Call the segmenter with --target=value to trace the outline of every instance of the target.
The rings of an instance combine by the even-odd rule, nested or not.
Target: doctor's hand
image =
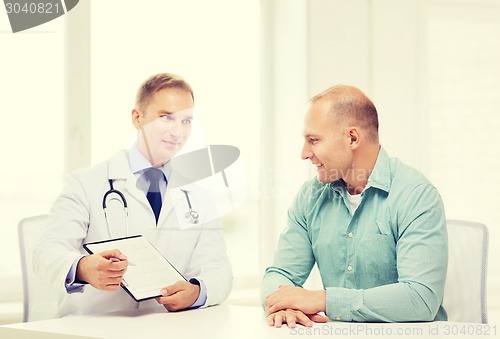
[[[76,280],[84,281],[90,284],[97,289],[105,291],[115,291],[119,289],[122,278],[127,269],[128,263],[126,256],[122,254],[119,250],[109,250],[86,256],[80,259],[77,266],[76,275]],[[119,259],[119,261],[112,261],[111,258]]]
[[[160,304],[162,304],[169,311],[176,311],[184,309],[189,307],[195,303],[199,296],[200,291],[200,287],[187,281],[179,281],[171,285],[163,288],[160,292],[162,296],[155,299]]]
[[[267,316],[268,324],[278,328],[285,324],[290,328],[295,328],[297,323],[301,324],[307,327],[312,327],[313,322],[324,323],[330,320],[326,316],[318,314],[304,314],[302,311],[290,309],[285,309],[287,310],[282,310],[272,313]]]

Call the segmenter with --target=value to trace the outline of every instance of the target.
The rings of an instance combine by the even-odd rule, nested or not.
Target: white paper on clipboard
[[[126,272],[123,277],[122,287],[129,293],[134,300],[140,301],[160,296],[160,289],[181,280],[186,280],[168,260],[146,239],[140,235],[128,237],[108,240],[84,244],[83,246],[89,254],[97,253],[108,250],[118,249],[127,257],[129,264]]]

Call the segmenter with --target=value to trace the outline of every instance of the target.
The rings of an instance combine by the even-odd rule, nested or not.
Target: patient
[[[288,211],[288,223],[279,240],[273,265],[266,270],[261,287],[261,298],[270,326],[280,327],[283,323],[293,328],[299,323],[310,327],[313,322],[325,322],[329,320],[365,322],[401,322],[447,320],[447,315],[442,305],[447,265],[447,238],[444,207],[438,191],[422,174],[395,158],[390,158],[379,142],[377,111],[371,100],[355,86],[333,86],[312,98],[304,120],[304,143],[301,158],[310,160],[317,170],[317,177],[304,183]],[[302,287],[316,262],[325,290],[307,290]]]

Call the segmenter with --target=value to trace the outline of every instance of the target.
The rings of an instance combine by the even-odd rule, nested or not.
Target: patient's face
[[[316,168],[319,182],[328,183],[347,177],[350,173],[353,159],[351,150],[349,146],[350,140],[348,129],[335,122],[330,112],[331,105],[326,99],[320,100],[311,104],[306,114],[304,122],[304,143],[301,156],[304,160],[309,159]]]

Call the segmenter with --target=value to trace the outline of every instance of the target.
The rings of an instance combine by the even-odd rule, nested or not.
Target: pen
[[[120,260],[120,259],[113,257],[109,259],[113,262],[119,262]],[[130,266],[136,266],[133,262],[129,261],[128,264]]]

